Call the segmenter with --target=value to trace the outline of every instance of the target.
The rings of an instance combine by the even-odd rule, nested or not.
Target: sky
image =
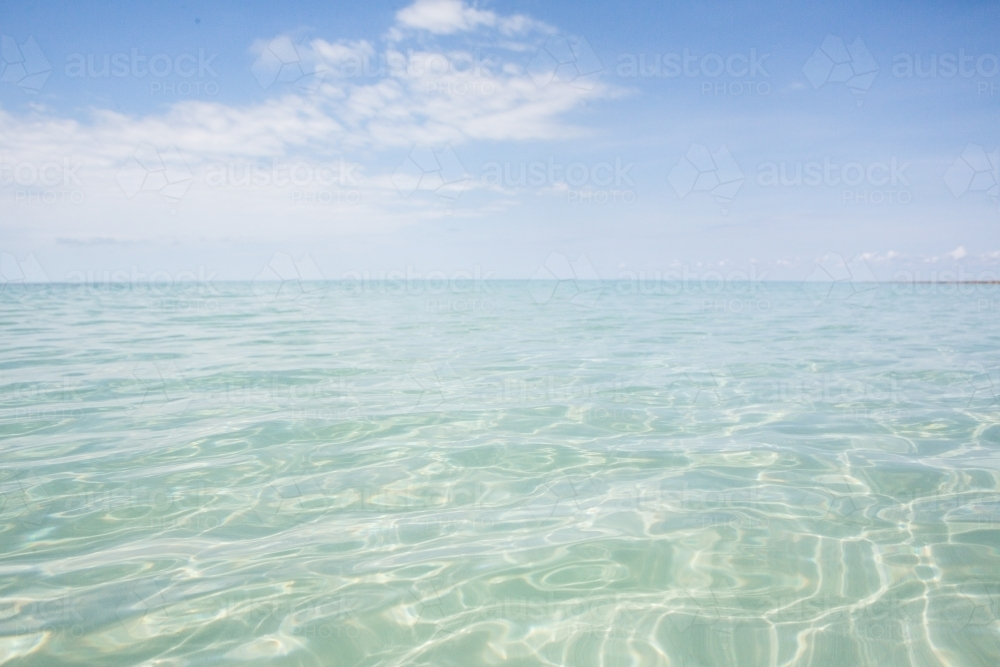
[[[879,280],[991,279],[1000,275],[999,142],[1000,138],[1000,6],[995,3],[849,3],[479,2],[418,0],[405,2],[5,2],[0,9],[0,275],[10,281],[252,280],[264,276],[337,279],[366,275],[531,277],[543,272],[607,279],[712,274],[798,281],[831,264]]]

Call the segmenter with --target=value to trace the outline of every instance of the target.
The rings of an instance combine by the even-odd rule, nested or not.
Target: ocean
[[[394,665],[953,666],[1000,665],[1000,285],[629,281],[370,281],[136,285],[3,285],[0,310],[0,663],[14,665]]]

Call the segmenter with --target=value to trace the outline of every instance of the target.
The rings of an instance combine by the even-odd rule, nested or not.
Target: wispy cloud
[[[460,0],[418,0],[413,4],[400,10],[396,15],[398,23],[404,27],[428,31],[437,34],[451,34],[456,32],[472,30],[478,26],[494,26],[497,22],[497,16],[493,11],[480,10],[467,6]]]
[[[510,142],[572,138],[587,132],[568,121],[568,114],[582,102],[615,96],[620,92],[600,82],[586,88],[557,81],[542,86],[528,71],[529,56],[521,47],[525,44],[542,44],[553,30],[525,16],[505,17],[452,0],[420,0],[398,12],[395,27],[404,41],[387,39],[382,50],[370,41],[318,37],[295,44],[290,36],[256,43],[259,77],[268,97],[262,102],[242,106],[206,101],[181,101],[160,113],[133,117],[108,108],[95,108],[85,120],[67,118],[50,109],[40,108],[26,115],[0,109],[0,155],[11,165],[66,164],[84,193],[91,221],[80,235],[121,238],[121,217],[133,218],[136,206],[161,206],[158,198],[143,199],[142,178],[122,193],[120,172],[141,145],[178,155],[194,179],[183,209],[200,235],[223,237],[264,229],[264,219],[289,201],[287,190],[271,186],[212,187],[205,176],[220,165],[255,163],[264,160],[315,165],[333,160],[350,176],[336,185],[350,190],[351,208],[345,228],[362,228],[413,218],[414,201],[401,205],[391,175],[406,152],[418,145],[459,148],[472,142]],[[335,231],[328,223],[329,209],[310,210],[307,191],[295,212],[299,227]],[[457,33],[473,30],[487,31],[477,43],[496,44],[488,57],[454,42]],[[35,228],[50,226],[62,237],[73,234],[55,215],[52,220],[32,219]],[[287,79],[285,67],[294,74],[315,79],[308,89],[280,83]],[[244,212],[237,230],[226,223],[229,211]],[[140,226],[130,225],[129,239],[142,234]],[[509,48],[511,34],[518,34],[518,48]],[[364,153],[364,166],[348,156]],[[134,199],[126,209],[123,194]],[[183,224],[170,231],[182,235]]]

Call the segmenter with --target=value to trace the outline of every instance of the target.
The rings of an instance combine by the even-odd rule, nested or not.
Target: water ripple
[[[539,304],[521,283],[487,284],[493,309],[489,314],[428,312],[424,295],[331,283],[262,295],[246,284],[179,286],[169,295],[136,288],[44,287],[0,307],[0,665],[441,665],[766,665],[1000,665],[1000,330],[975,310],[975,296],[881,292],[866,310],[834,301],[816,305],[796,285],[769,285],[769,311],[737,314],[705,310],[703,293],[625,294],[608,285],[588,308],[556,297]],[[212,302],[210,313],[163,306]]]

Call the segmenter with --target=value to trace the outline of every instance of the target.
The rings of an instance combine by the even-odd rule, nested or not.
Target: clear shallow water
[[[474,285],[288,284],[163,287],[5,287],[0,307],[0,662],[15,665],[702,665],[994,665],[1000,663],[1000,293],[992,286],[865,286],[830,291],[789,284],[737,285],[720,294],[678,284],[502,283]]]

